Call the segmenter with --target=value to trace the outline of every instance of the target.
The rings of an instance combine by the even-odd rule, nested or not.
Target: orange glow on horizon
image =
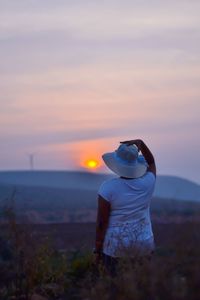
[[[102,159],[102,154],[111,151],[117,147],[116,144],[118,145],[118,140],[127,139],[129,138],[124,136],[125,137],[119,137],[119,139],[113,138],[101,138],[93,140],[77,141],[78,142],[69,143],[65,145],[63,145],[63,149],[67,149],[68,152],[72,162],[75,169],[85,169],[86,171],[103,172],[107,171],[107,168],[106,168]],[[62,150],[65,151],[67,150]]]
[[[67,145],[67,147],[69,152],[73,153],[73,157],[72,157],[74,165],[78,168],[82,168],[87,170],[88,171],[98,171],[102,170],[103,166],[103,162],[101,158],[102,154],[107,151],[106,150],[106,142],[102,139],[97,139],[93,140],[88,140],[76,142]]]

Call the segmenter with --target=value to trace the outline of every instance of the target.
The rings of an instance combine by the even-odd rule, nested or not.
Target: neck
[[[130,180],[135,178],[131,178],[120,176],[120,178],[125,179],[127,179]]]

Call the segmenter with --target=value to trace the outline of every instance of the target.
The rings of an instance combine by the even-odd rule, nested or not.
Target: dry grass
[[[49,299],[104,300],[108,299],[119,300],[166,300],[200,300],[200,289],[199,285],[200,279],[200,248],[199,223],[193,222],[187,222],[180,224],[163,224],[153,223],[157,248],[155,253],[150,261],[145,258],[124,259],[119,264],[117,274],[114,278],[107,273],[102,266],[98,268],[94,266],[91,251],[94,239],[95,227],[94,223],[82,224],[57,224],[47,225],[17,224],[11,217],[9,225],[2,225],[0,232],[1,239],[0,248],[1,253],[0,282],[0,299],[31,299],[31,294],[36,293],[42,295]]]

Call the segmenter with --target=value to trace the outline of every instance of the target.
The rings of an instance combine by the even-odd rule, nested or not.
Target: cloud
[[[95,36],[88,38],[76,36],[72,32],[55,30],[38,32],[24,33],[19,36],[5,38],[0,39],[0,53],[1,57],[0,66],[1,71],[5,74],[17,74],[36,73],[59,68],[78,68],[82,66],[86,69],[92,65],[101,65],[102,63],[106,65],[106,69],[128,64],[135,65],[137,69],[143,64],[150,65],[152,69],[155,68],[155,64],[166,65],[172,63],[178,67],[184,64],[186,68],[191,64],[199,63],[200,39],[199,29],[191,29],[183,28],[176,30],[165,30],[158,33],[147,33],[140,36],[136,36],[125,37],[119,33],[117,37],[107,38],[99,38]]]
[[[139,135],[156,145],[163,170],[167,165],[171,166],[170,158],[162,165],[166,154],[164,145],[172,143],[178,151],[185,143],[184,133],[189,138],[189,148],[197,148],[199,143],[196,139],[199,126],[199,116],[200,40],[199,1],[171,1],[163,2],[158,0],[146,1],[117,0],[99,1],[44,0],[0,1],[0,17],[1,21],[0,36],[0,88],[1,92],[0,135],[2,143],[1,152],[1,165],[21,165],[13,154],[13,150],[19,155],[33,148],[42,149],[55,149],[58,157],[60,153],[57,149],[62,145],[77,143],[85,143],[98,139],[102,142]],[[185,160],[189,161],[191,153],[185,153]],[[174,163],[173,170],[180,167]],[[53,157],[48,156],[48,162]]]
[[[103,36],[112,37],[120,35],[126,36],[136,32],[141,34],[146,31],[151,32],[161,30],[164,28],[169,28],[173,29],[182,27],[185,25],[188,27],[193,26],[199,22],[198,10],[200,6],[199,1],[169,1],[165,3],[158,1],[113,1],[100,2],[98,1],[61,1],[42,1],[38,2],[32,1],[21,1],[16,3],[16,1],[10,1],[2,4],[1,15],[2,25],[1,29],[2,33],[16,32],[45,31],[53,29],[63,30],[69,27],[77,33],[81,33],[85,38],[95,36],[99,38]]]

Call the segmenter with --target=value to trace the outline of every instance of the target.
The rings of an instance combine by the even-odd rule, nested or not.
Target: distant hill
[[[200,203],[200,185],[186,179],[180,178],[181,177],[169,176],[158,176],[157,178],[156,187],[154,195],[157,197],[170,199],[174,199],[192,201],[199,201]]]
[[[76,188],[85,189],[96,190],[101,183],[108,178],[113,176],[102,174],[86,172],[72,171],[6,171],[4,172],[0,172],[0,183],[4,183],[8,184],[28,186],[38,186],[58,188]]]
[[[96,218],[97,198],[97,191],[101,183],[105,180],[112,177],[111,175],[87,173],[88,172],[55,172],[41,171],[27,172],[0,172],[0,212],[4,217],[5,208],[11,206],[16,212],[17,219],[24,222],[29,221],[36,223],[49,223],[72,222],[94,222]],[[175,177],[163,176],[158,176],[157,180],[156,189],[150,210],[158,216],[163,215],[174,215],[178,214],[187,215],[194,215],[200,211],[200,202],[198,197],[199,193],[199,186],[189,181]]]
[[[32,187],[35,186],[68,189],[75,189],[97,191],[101,183],[106,179],[114,177],[113,175],[92,173],[87,172],[69,171],[9,171],[7,172],[0,172],[0,184],[10,184],[14,185],[19,186],[19,185]],[[192,182],[186,179],[181,178],[172,176],[157,176],[157,180],[154,195],[156,197],[162,198],[182,200],[193,201],[200,201],[200,185]]]

